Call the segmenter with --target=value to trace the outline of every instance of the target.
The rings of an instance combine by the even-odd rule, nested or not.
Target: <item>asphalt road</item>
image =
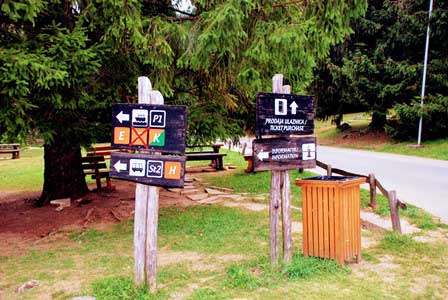
[[[317,151],[317,159],[336,168],[342,169],[350,172],[367,175],[372,172],[387,190],[396,190],[399,199],[424,209],[436,216],[441,218],[443,222],[448,223],[448,161],[421,158],[399,155],[357,150],[346,149],[322,146],[318,146]],[[324,170],[320,169],[320,173]]]

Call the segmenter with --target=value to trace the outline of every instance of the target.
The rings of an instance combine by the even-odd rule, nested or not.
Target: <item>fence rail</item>
[[[402,202],[398,199],[394,190],[389,191],[385,189],[381,183],[376,179],[374,174],[364,175],[350,172],[340,169],[336,168],[332,168],[331,164],[326,164],[320,161],[316,161],[317,166],[327,171],[327,176],[332,176],[333,173],[345,176],[353,176],[362,177],[366,179],[366,183],[368,183],[370,188],[370,203],[369,205],[373,208],[378,208],[378,204],[376,198],[376,193],[377,187],[386,198],[387,198],[389,203],[392,226],[393,230],[397,232],[401,233],[401,226],[399,212],[399,208],[406,210],[407,208],[406,204]]]

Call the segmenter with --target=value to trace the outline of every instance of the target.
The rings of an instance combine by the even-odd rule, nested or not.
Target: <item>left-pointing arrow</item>
[[[128,114],[124,114],[123,111],[120,111],[120,112],[116,117],[120,123],[123,123],[123,121],[129,121],[130,117],[130,115]]]
[[[121,163],[120,159],[119,161],[118,161],[114,164],[114,168],[115,168],[117,172],[124,171],[128,170],[127,169],[127,164],[125,163]]]

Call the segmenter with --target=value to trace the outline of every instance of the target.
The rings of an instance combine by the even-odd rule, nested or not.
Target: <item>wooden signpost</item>
[[[253,141],[253,159],[255,171],[272,170],[271,177],[270,206],[270,256],[271,266],[277,266],[279,258],[278,241],[278,220],[280,206],[282,213],[283,250],[283,259],[286,264],[292,261],[292,232],[290,188],[290,180],[289,169],[310,168],[316,166],[316,139],[312,137],[302,137],[298,138],[288,137],[290,135],[305,135],[314,133],[314,96],[308,96],[290,95],[290,86],[283,86],[283,75],[277,73],[273,78],[273,93],[257,93],[257,100],[256,133],[257,139]],[[262,138],[263,135],[276,136],[276,138]]]
[[[114,177],[149,185],[167,187],[183,187],[184,183],[185,165],[185,157],[181,156],[174,156],[138,154],[118,152],[111,154],[111,168],[109,173],[111,177]]]
[[[184,154],[185,148],[186,106],[164,106],[164,99],[159,91],[153,91],[150,80],[146,77],[138,77],[138,104],[118,104],[113,107],[112,124],[112,147],[122,149],[138,149],[138,153],[115,152],[111,154],[111,166],[110,173],[111,177],[138,182],[136,186],[134,230],[134,281],[136,285],[141,286],[146,283],[151,291],[156,291],[157,265],[157,243],[159,192],[159,186],[168,187],[183,187],[185,168],[185,156],[161,155],[165,153]]]
[[[173,106],[140,104],[115,104],[113,107],[112,122],[113,132],[111,144],[113,148],[124,149],[143,149],[153,151],[160,151],[168,153],[182,154],[185,152],[186,126],[187,111],[186,106]]]
[[[259,171],[274,170],[272,171],[282,171],[294,169],[307,168],[314,168],[316,165],[316,137],[303,137],[299,138],[285,137],[284,138],[264,139],[256,140],[253,142],[254,170]]]
[[[314,128],[314,96],[308,96],[274,93],[258,93],[256,101],[256,136],[269,135],[285,136],[292,135],[296,135],[313,134]]]

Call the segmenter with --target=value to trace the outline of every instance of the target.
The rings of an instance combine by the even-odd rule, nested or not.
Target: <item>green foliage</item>
[[[283,272],[290,278],[297,279],[308,279],[316,276],[329,275],[336,275],[340,274],[344,275],[351,272],[349,268],[344,266],[339,265],[335,260],[324,259],[313,257],[305,257],[302,255],[294,255],[292,263],[284,266]]]
[[[421,107],[420,102],[416,100],[408,104],[397,104],[394,108],[397,115],[386,125],[386,132],[395,139],[404,140],[415,139],[418,131],[418,126],[420,117],[423,116],[423,138],[426,140],[431,139],[435,139],[443,137],[448,137],[448,96],[437,95],[435,96],[430,96],[426,98],[423,109]]]
[[[139,288],[135,287],[132,278],[114,277],[98,280],[92,284],[95,298],[99,300],[148,300],[165,298],[162,291],[154,294],[149,293],[147,287]]]
[[[344,43],[333,48],[330,57],[321,61],[316,71],[317,77],[312,86],[313,92],[317,95],[318,101],[317,116],[324,118],[333,116],[338,126],[344,113],[363,110],[368,110],[372,112],[371,128],[382,130],[386,124],[389,109],[395,106],[400,112],[397,123],[390,124],[388,128],[392,135],[402,138],[410,133],[418,125],[418,121],[408,119],[408,113],[415,112],[420,113],[410,101],[420,95],[423,64],[428,6],[427,1],[381,1],[371,0],[366,15],[353,21],[354,34]],[[447,74],[448,58],[446,50],[448,46],[448,20],[446,12],[448,7],[445,1],[435,4],[431,20],[430,49],[426,92],[430,99],[448,96],[448,79]],[[448,117],[445,110],[441,109],[437,118],[442,124],[438,127],[439,122],[430,124],[435,127],[435,132],[428,131],[427,138],[446,136],[446,124]],[[392,131],[391,126],[397,128]],[[427,110],[433,111],[434,107]]]

